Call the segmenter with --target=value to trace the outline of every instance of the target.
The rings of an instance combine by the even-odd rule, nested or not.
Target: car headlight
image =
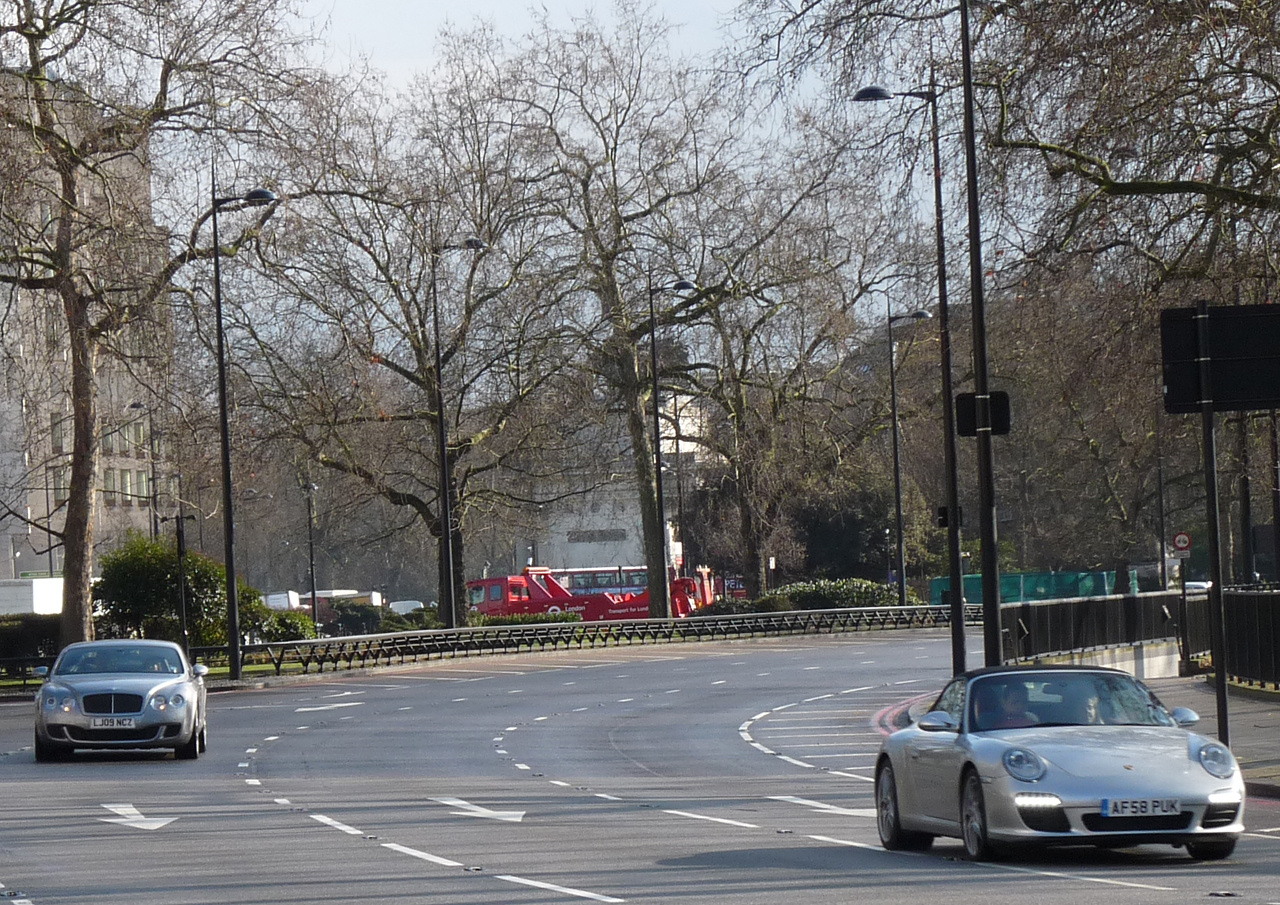
[[[1039,780],[1046,773],[1046,768],[1042,760],[1033,752],[1024,748],[1011,748],[1004,753],[1002,761],[1007,772],[1016,779],[1027,782],[1033,782]]]
[[[48,712],[55,712],[70,713],[76,711],[76,702],[74,697],[70,692],[59,689],[47,689],[42,696],[42,705],[44,710]]]
[[[186,702],[185,696],[180,693],[174,693],[170,695],[163,693],[158,693],[153,695],[148,705],[153,709],[159,711],[165,711],[169,709],[178,709],[184,706]]]
[[[1235,774],[1235,764],[1234,759],[1228,749],[1221,745],[1214,743],[1203,745],[1199,750],[1198,755],[1201,766],[1214,777],[1221,779],[1227,779]]]

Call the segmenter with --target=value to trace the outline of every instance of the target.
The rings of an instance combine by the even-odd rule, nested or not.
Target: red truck
[[[469,609],[484,616],[498,616],[549,613],[578,613],[585,622],[630,619],[649,618],[649,596],[647,591],[623,594],[601,593],[575,596],[552,576],[548,568],[528,567],[519,575],[484,578],[467,582]],[[674,578],[670,585],[671,610],[674,617],[685,617],[712,602],[712,583],[709,569],[698,569],[698,578]]]

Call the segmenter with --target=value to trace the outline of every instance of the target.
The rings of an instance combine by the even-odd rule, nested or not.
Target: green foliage
[[[100,637],[123,637],[134,636],[181,641],[180,605],[176,546],[167,539],[152,539],[138,533],[131,533],[123,545],[103,556],[101,562],[102,578],[94,587],[96,630]],[[226,575],[222,565],[200,554],[188,552],[184,557],[188,630],[192,646],[213,646],[226,644]],[[262,594],[238,578],[237,589],[242,626],[250,627]],[[247,610],[250,620],[243,619]]]
[[[775,593],[769,593],[756,600],[749,600],[733,598],[727,598],[716,602],[707,607],[698,610],[697,616],[705,616],[740,615],[747,614],[791,611],[795,608],[788,599]]]
[[[263,626],[263,641],[270,642],[315,639],[318,635],[314,621],[309,614],[295,610],[274,611],[271,619]]]
[[[554,623],[573,623],[582,621],[579,613],[540,613],[538,614],[518,614],[488,617],[472,614],[470,624],[477,627],[547,624]]]
[[[0,658],[52,657],[59,651],[60,615],[47,615],[23,614],[21,615],[0,617]]]
[[[897,593],[893,586],[863,579],[850,578],[834,580],[824,579],[790,584],[774,590],[753,601],[735,600],[723,600],[699,611],[699,615],[728,615],[775,612],[891,606],[898,604]],[[908,604],[920,605],[921,601],[908,591]]]
[[[373,634],[382,631],[383,608],[370,605],[340,601],[333,604],[336,617],[334,621],[326,624],[325,629],[330,635],[358,635]]]
[[[410,631],[441,628],[442,625],[435,611],[420,607],[407,614],[402,614],[389,610],[382,614],[381,631],[386,632],[393,632]]]

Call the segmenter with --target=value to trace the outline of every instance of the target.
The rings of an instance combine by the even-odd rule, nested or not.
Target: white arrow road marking
[[[101,806],[120,816],[113,818],[98,818],[99,820],[140,829],[151,830],[160,829],[179,818],[174,817],[166,818],[145,818],[137,808],[127,802],[117,804],[105,804]]]
[[[351,702],[347,703],[338,703],[320,706],[302,707],[295,709],[295,713],[315,712],[331,710],[342,708],[358,706],[362,706],[364,702]]]
[[[461,799],[447,797],[430,799],[446,806],[461,809],[450,813],[457,815],[499,820],[507,822],[521,822],[525,811],[497,811],[472,804]]]
[[[805,806],[826,813],[840,815],[872,818],[876,817],[876,809],[850,809],[812,800],[790,796],[770,796],[770,799]]]

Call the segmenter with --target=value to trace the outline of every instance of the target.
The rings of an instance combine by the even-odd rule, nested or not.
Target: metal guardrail
[[[1224,589],[1223,599],[1226,628],[1226,661],[1228,670],[1233,677],[1246,682],[1280,685],[1280,592]]]
[[[560,623],[433,630],[247,645],[241,647],[242,664],[271,663],[278,676],[289,665],[301,665],[303,673],[401,664],[425,660],[512,653],[643,644],[682,643],[782,635],[857,632],[895,628],[949,626],[950,608],[943,606],[884,607],[693,617],[674,620],[626,620],[586,623]],[[227,663],[226,647],[193,648],[192,657],[211,666]],[[980,622],[982,614],[979,606],[968,606],[965,613],[966,622]]]
[[[1181,592],[1157,592],[1136,595],[1076,598],[1005,604],[1001,605],[1001,623],[1003,639],[1003,656],[1006,662],[1110,647],[1129,646],[1144,642],[1185,640],[1179,624],[1186,624],[1187,657],[1209,650],[1207,595],[1188,595],[1184,612]]]

